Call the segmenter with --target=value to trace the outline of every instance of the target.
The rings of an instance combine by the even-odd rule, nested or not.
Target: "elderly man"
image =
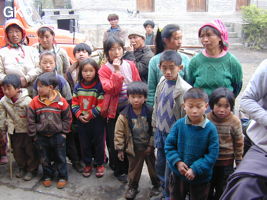
[[[131,60],[135,62],[137,67],[142,81],[146,83],[147,83],[148,75],[148,65],[150,60],[154,55],[150,48],[149,47],[145,45],[145,37],[144,33],[137,31],[131,31],[128,37],[130,41],[130,46],[126,48],[127,52],[125,53],[124,58],[125,59]]]

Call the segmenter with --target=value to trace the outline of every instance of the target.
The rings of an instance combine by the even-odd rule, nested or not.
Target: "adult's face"
[[[21,42],[23,35],[21,29],[15,26],[10,26],[8,29],[7,34],[9,41],[13,44],[17,44]]]
[[[110,19],[109,22],[112,28],[116,28],[118,25],[118,21],[120,20],[116,19]]]
[[[200,36],[200,40],[203,46],[206,50],[209,50],[220,49],[220,42],[222,41],[221,38],[217,35],[216,35],[212,29],[208,29],[201,31]]]
[[[51,34],[51,32],[47,31],[42,35],[38,36],[38,40],[41,46],[46,50],[51,50],[53,47],[54,39],[54,35]]]
[[[130,43],[133,47],[135,50],[141,48],[145,46],[145,43],[144,38],[137,35],[132,35],[129,37]]]
[[[173,50],[177,50],[181,47],[182,43],[182,31],[180,30],[176,30],[178,31],[173,32],[171,37],[170,38],[166,38],[164,39],[166,46],[167,49]]]

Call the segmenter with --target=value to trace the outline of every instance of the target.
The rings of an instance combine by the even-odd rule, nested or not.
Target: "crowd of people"
[[[233,114],[236,99],[242,89],[242,67],[237,58],[228,51],[228,34],[222,20],[215,20],[201,26],[197,34],[204,49],[191,59],[180,51],[183,33],[178,24],[168,24],[161,30],[153,31],[155,24],[152,20],[146,20],[143,25],[146,31],[126,31],[118,25],[119,16],[111,13],[108,17],[111,27],[104,33],[103,50],[105,61],[100,66],[91,56],[92,48],[84,43],[77,44],[72,52],[77,61],[71,65],[66,51],[56,45],[53,27],[45,26],[40,27],[37,32],[39,43],[31,47],[25,44],[26,33],[22,24],[16,19],[7,20],[5,27],[5,36],[6,46],[0,49],[0,82],[2,90],[0,104],[0,164],[8,163],[7,144],[9,139],[17,166],[15,176],[29,182],[37,174],[40,163],[42,167],[42,176],[41,181],[44,187],[51,187],[53,179],[57,181],[57,188],[64,188],[68,182],[68,171],[66,157],[70,159],[72,166],[86,178],[94,174],[99,178],[104,176],[106,167],[110,167],[118,181],[129,184],[125,194],[125,199],[134,199],[139,191],[138,188],[144,161],[147,165],[152,187],[149,196],[158,196],[162,199],[180,200],[189,195],[191,200],[244,199],[254,193],[253,199],[266,197],[266,175],[254,170],[248,163],[253,162],[253,166],[266,171],[266,162],[260,158],[266,156],[266,80],[266,60],[261,64],[247,88],[241,100],[241,106],[250,117],[251,122],[247,132],[243,134],[241,120]],[[251,145],[243,161],[244,151],[244,137]],[[254,189],[240,191],[241,186],[247,187],[253,182]],[[131,45],[125,47],[127,39]],[[155,50],[151,49],[149,45],[155,45]]]

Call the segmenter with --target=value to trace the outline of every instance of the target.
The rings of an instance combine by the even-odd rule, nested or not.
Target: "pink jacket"
[[[105,92],[104,99],[103,112],[101,113],[103,117],[111,118],[115,118],[118,104],[119,95],[121,91],[124,79],[124,78],[121,74],[117,73],[113,73],[109,67],[104,64],[99,70],[99,77],[103,88]],[[133,81],[141,81],[138,70],[134,62],[130,61],[126,60],[130,65],[132,73],[132,77]]]

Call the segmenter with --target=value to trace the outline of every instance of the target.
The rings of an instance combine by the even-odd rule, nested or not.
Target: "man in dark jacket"
[[[150,48],[149,47],[145,45],[145,37],[144,33],[137,31],[131,31],[128,37],[130,41],[130,47],[127,47],[127,51],[125,55],[124,54],[124,59],[126,59],[131,60],[135,62],[137,67],[142,81],[146,83],[147,83],[148,75],[148,65],[150,60],[154,55]]]

